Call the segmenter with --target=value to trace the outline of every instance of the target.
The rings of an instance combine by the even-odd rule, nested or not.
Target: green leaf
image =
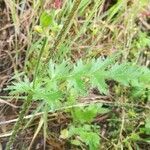
[[[143,74],[141,70],[138,66],[134,65],[133,65],[130,63],[123,63],[121,64],[117,64],[113,65],[110,71],[110,79],[112,79],[116,81],[117,81],[123,85],[128,86],[130,85],[135,86],[139,86],[140,82],[139,84],[139,79],[142,75]]]
[[[149,135],[150,135],[150,116],[149,113],[145,121],[145,127],[143,127],[141,128],[141,132],[146,134]],[[149,138],[149,140],[150,140],[150,139]]]
[[[150,134],[150,117],[149,115],[146,119],[145,128],[145,132],[148,134]]]
[[[49,64],[48,73],[50,78],[54,80],[55,78],[55,80],[64,78],[69,75],[69,71],[70,67],[68,66],[68,62],[67,61],[63,61],[61,64],[57,64],[55,63],[51,60],[50,59]]]
[[[53,19],[52,15],[50,15],[45,11],[44,11],[41,16],[40,19],[40,24],[42,27],[43,28],[50,26],[52,23],[53,25]]]
[[[100,138],[98,134],[98,133],[97,129],[96,131],[93,131],[92,126],[85,124],[84,125],[84,126],[74,127],[76,126],[71,126],[69,130],[70,137],[75,136],[80,136],[81,141],[84,142],[88,147],[89,145],[89,149],[91,150],[95,150],[99,149],[100,143]],[[85,129],[85,126],[90,126],[88,128],[86,127]]]
[[[144,87],[150,88],[150,70],[146,67],[141,67],[141,71],[142,73],[139,77],[139,81],[143,84],[143,88]]]
[[[60,138],[65,139],[67,139],[69,137],[69,133],[68,129],[64,129],[60,131],[62,132],[61,133]]]
[[[78,146],[84,145],[78,140],[76,138],[75,140],[71,140],[71,144]]]
[[[10,94],[14,95],[17,94],[21,94],[26,93],[26,94],[30,92],[31,90],[32,92],[32,84],[26,76],[25,75],[23,81],[15,82],[11,83],[14,84],[9,86],[4,90],[11,90]]]
[[[91,82],[92,86],[97,87],[98,87],[99,91],[102,93],[107,94],[108,92],[108,87],[106,83],[105,84],[105,79],[107,79],[107,72],[103,71],[99,72],[98,72],[94,74],[93,75],[91,78]]]
[[[92,104],[86,107],[83,108],[85,109],[78,107],[80,108],[75,108],[72,112],[73,120],[78,123],[82,123],[80,124],[87,122],[89,123],[93,121],[93,120],[96,116],[98,114],[102,113],[102,114],[107,112],[107,109],[102,108],[102,105],[100,104]]]
[[[138,133],[132,133],[130,137],[131,140],[136,141],[137,141],[141,139]]]

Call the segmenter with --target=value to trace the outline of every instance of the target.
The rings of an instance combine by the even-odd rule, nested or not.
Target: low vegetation
[[[15,1],[5,0],[4,5],[8,10],[11,19],[14,32],[14,45],[11,46],[10,51],[14,51],[12,58],[13,70],[9,81],[2,90],[3,95],[0,97],[6,101],[10,98],[15,99],[16,103],[12,100],[11,104],[21,107],[14,123],[1,135],[6,135],[6,139],[2,136],[3,146],[5,150],[14,149],[80,149],[85,150],[112,149],[117,150],[121,149],[138,150],[148,150],[150,147],[150,113],[150,81],[149,58],[150,38],[149,32],[150,28],[149,24],[150,15],[149,0],[74,0],[36,1]],[[25,40],[19,41],[20,35],[24,36]],[[8,121],[3,121],[0,125],[4,125]],[[7,136],[8,129],[12,132]],[[26,131],[30,133],[24,137]],[[25,51],[18,51],[22,48]],[[19,138],[24,139],[19,142]],[[22,64],[20,68],[19,63]]]

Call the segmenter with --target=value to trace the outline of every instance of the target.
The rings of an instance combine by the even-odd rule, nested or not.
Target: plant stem
[[[33,82],[33,90],[35,88],[36,80],[38,72],[39,66],[41,59],[43,53],[48,39],[48,37],[44,37],[43,45],[40,52],[36,66],[35,71]]]
[[[12,144],[13,144],[18,133],[20,131],[20,127],[24,120],[24,115],[25,117],[26,112],[28,109],[32,101],[32,94],[29,94],[27,98],[22,107],[22,109],[19,115],[18,120],[15,124],[13,129],[11,137],[10,137],[8,142],[6,146],[6,150],[11,150],[12,148]]]
[[[8,150],[12,149],[12,146],[14,142],[17,135],[21,129],[22,128],[20,128],[24,121],[24,117],[28,110],[32,102],[33,95],[32,90],[28,95],[28,96],[22,107],[22,109],[19,115],[18,120],[14,126],[11,137],[10,138],[6,146],[6,150]],[[46,45],[47,41],[48,38],[46,37],[44,37],[44,40],[43,45],[40,52],[38,59],[38,61],[36,65],[34,78],[33,81],[33,89],[35,88],[36,80],[38,72],[40,61]]]
[[[52,48],[52,51],[55,52],[57,48],[64,40],[68,30],[69,30],[70,25],[71,27],[72,21],[72,20],[75,15],[82,0],[75,0],[72,8],[71,11],[67,17],[65,22],[63,26],[56,39]]]

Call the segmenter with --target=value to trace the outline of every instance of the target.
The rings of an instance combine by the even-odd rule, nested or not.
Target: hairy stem
[[[24,117],[28,110],[32,102],[33,95],[32,90],[28,95],[28,96],[26,100],[22,106],[22,109],[19,115],[18,120],[14,126],[11,137],[10,138],[6,146],[6,150],[8,150],[12,149],[12,146],[14,142],[17,135],[21,129],[21,125],[22,125],[24,121]],[[40,61],[46,45],[47,41],[47,37],[45,37],[44,40],[43,45],[40,52],[38,59],[38,61],[36,65],[34,78],[33,81],[33,90],[35,87],[35,85],[38,72]]]
[[[55,52],[58,46],[63,42],[68,31],[70,26],[71,26],[72,22],[72,20],[75,15],[82,0],[75,0],[71,11],[67,17],[65,22],[63,26],[56,39],[52,48],[52,51]]]
[[[12,145],[14,142],[17,135],[21,129],[22,128],[20,128],[24,120],[24,117],[26,113],[29,108],[30,105],[32,101],[32,94],[28,95],[28,96],[26,100],[22,106],[22,109],[19,115],[18,120],[15,124],[13,129],[11,137],[10,137],[8,142],[6,146],[6,150],[11,150],[12,149]]]

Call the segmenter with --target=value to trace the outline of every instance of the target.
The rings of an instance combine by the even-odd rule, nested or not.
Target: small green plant
[[[74,127],[76,126],[71,126],[69,129],[69,137],[72,137],[71,143],[77,146],[81,146],[81,147],[83,146],[84,147],[82,143],[85,143],[89,148],[89,150],[95,150],[100,148],[100,140],[99,131],[99,127],[95,125],[96,126],[89,125],[87,124],[83,124],[85,125]]]
[[[12,84],[7,87],[11,95],[23,95],[26,99],[22,107],[23,108],[15,125],[12,134],[5,150],[9,150],[14,141],[16,136],[21,129],[21,126],[24,122],[24,117],[33,101],[42,101],[42,105],[39,111],[42,111],[43,115],[40,120],[39,125],[35,133],[30,146],[31,147],[36,136],[44,125],[44,143],[46,143],[48,114],[49,112],[53,113],[59,111],[67,113],[71,118],[70,123],[65,128],[61,130],[60,138],[67,140],[71,144],[84,149],[96,150],[101,148],[101,127],[94,122],[95,116],[110,112],[117,106],[116,113],[121,114],[121,120],[112,113],[112,117],[109,125],[111,129],[108,136],[113,138],[113,142],[118,142],[117,146],[123,147],[122,142],[127,148],[132,149],[131,143],[139,140],[149,142],[149,138],[143,138],[139,136],[142,134],[149,135],[149,116],[141,126],[137,126],[140,130],[134,130],[135,125],[125,127],[126,115],[134,120],[128,123],[133,123],[138,114],[137,111],[145,108],[140,106],[150,100],[150,70],[146,67],[137,65],[139,61],[142,50],[149,46],[149,36],[142,31],[138,32],[137,25],[133,22],[137,19],[135,14],[139,12],[143,5],[147,5],[146,0],[142,0],[142,5],[139,5],[139,1],[131,2],[123,1],[118,1],[107,11],[103,10],[103,5],[105,5],[105,0],[99,1],[79,0],[71,1],[73,0],[65,1],[62,11],[57,10],[43,11],[39,19],[39,24],[34,26],[35,36],[37,41],[32,45],[26,60],[24,73],[18,75],[12,79]],[[109,101],[100,101],[85,103],[79,100],[80,98],[88,95],[90,89],[97,88],[99,93],[105,95],[110,95],[113,90],[116,100],[114,103]],[[87,49],[82,53],[86,53],[82,59],[71,59],[73,46],[77,46],[75,50],[82,48]],[[102,59],[99,55],[103,50],[107,51],[108,48],[113,54],[113,50],[123,49],[123,53],[116,53],[109,57]],[[139,105],[133,104],[133,100],[139,101],[143,104]],[[120,62],[121,54],[125,55],[125,61]],[[115,88],[110,90],[109,85],[112,81]],[[105,108],[103,104],[112,104],[112,107]],[[135,63],[126,61],[128,60],[135,60]],[[118,129],[121,121],[121,132]],[[110,43],[105,45],[103,41]],[[116,138],[119,134],[119,140]],[[137,34],[137,38],[133,37]],[[71,28],[71,32],[68,32]],[[133,15],[128,15],[130,13]],[[129,110],[125,108],[130,108]]]
[[[83,108],[82,107],[78,107],[71,110],[71,115],[72,113],[73,122],[71,126],[69,127],[68,132],[68,138],[71,138],[71,143],[78,146],[83,146],[83,143],[88,146],[90,150],[94,150],[99,148],[100,144],[100,137],[99,133],[100,131],[99,126],[91,124],[95,117],[99,114],[103,114],[107,112],[108,112],[108,110],[101,107],[104,105],[100,104],[92,104],[88,106]]]
[[[36,77],[36,81],[31,81],[25,74],[20,78],[24,79],[17,82],[13,82],[13,85],[9,86],[8,89],[11,90],[11,94],[19,94],[30,95],[32,92],[32,100],[41,100],[45,101],[45,103],[49,105],[48,111],[53,112],[62,108],[72,105],[78,104],[75,98],[81,97],[87,95],[88,91],[91,87],[97,87],[101,93],[105,94],[109,93],[108,85],[106,84],[106,80],[112,80],[116,81],[120,84],[129,87],[142,87],[146,89],[149,88],[149,82],[150,71],[146,68],[141,67],[136,65],[132,65],[131,63],[126,63],[118,64],[120,63],[115,63],[117,58],[118,58],[119,54],[116,54],[110,57],[105,60],[100,59],[95,59],[88,61],[84,61],[80,60],[75,64],[68,61],[64,61],[60,64],[54,63],[51,59],[47,68],[42,69],[38,72]],[[76,132],[79,128],[82,132],[78,135],[81,137],[81,141],[87,143],[85,144],[89,146],[91,150],[95,148],[92,147],[97,147],[98,142],[94,143],[90,143],[90,139],[99,135],[92,131],[87,131],[83,128],[85,128],[85,123],[89,123],[89,125],[94,118],[97,114],[106,112],[101,107],[103,105],[90,105],[89,107],[85,107],[84,110],[79,106],[79,108],[75,108],[69,109],[72,115],[73,121],[74,130],[69,131],[73,133],[69,136],[73,136],[77,134]],[[71,100],[69,99],[70,94],[75,97]],[[80,126],[76,126],[75,123],[80,124]],[[85,136],[90,137],[85,140]],[[68,98],[66,103],[66,97]]]
[[[118,54],[111,57],[109,57],[105,60],[99,59],[95,59],[88,61],[85,62],[81,60],[77,61],[76,65],[71,63],[72,62],[67,61],[63,61],[63,62],[59,64],[55,63],[51,60],[49,61],[49,65],[45,68],[40,70],[37,75],[37,79],[35,83],[35,89],[32,89],[33,81],[29,81],[31,80],[25,75],[21,77],[23,80],[19,82],[13,82],[13,85],[8,87],[10,88],[12,94],[18,93],[22,94],[24,93],[28,94],[31,90],[33,93],[33,99],[35,100],[44,99],[42,100],[47,100],[49,94],[56,93],[60,96],[57,97],[63,98],[63,94],[66,94],[62,91],[66,89],[69,93],[71,92],[75,92],[78,96],[86,94],[88,90],[91,86],[89,85],[92,85],[92,87],[97,87],[101,93],[108,94],[108,87],[106,83],[106,80],[112,80],[116,81],[122,85],[126,86],[139,87],[145,89],[149,89],[149,87],[150,79],[149,81],[150,72],[148,68],[142,67],[128,63],[123,63],[121,64],[115,63]]]
[[[94,150],[99,148],[100,144],[100,137],[99,133],[100,131],[99,126],[90,124],[93,122],[96,115],[101,114],[108,112],[108,110],[103,108],[102,109],[102,104],[91,104],[91,105],[84,107],[77,107],[70,110],[71,111],[71,115],[73,119],[73,121],[70,126],[66,129],[63,129],[61,132],[60,137],[64,139],[70,140],[71,144],[82,147],[88,146],[90,150]]]

